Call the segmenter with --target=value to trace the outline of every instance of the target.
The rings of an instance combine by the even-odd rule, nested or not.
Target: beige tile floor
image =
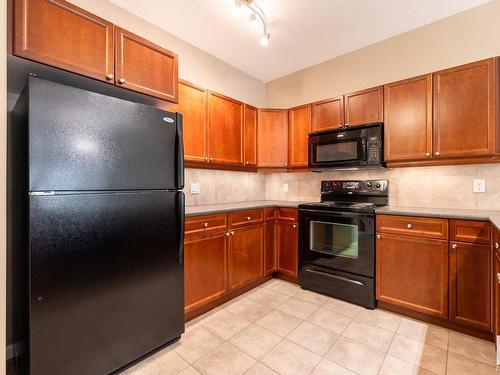
[[[370,310],[322,295],[300,289],[297,285],[274,279],[189,323],[181,340],[125,372],[126,375],[152,375],[189,374],[224,375],[229,374],[264,375],[271,374],[292,375],[311,374],[315,375],[338,374],[422,375],[427,374],[447,375],[495,374],[495,349],[492,343],[380,310]]]

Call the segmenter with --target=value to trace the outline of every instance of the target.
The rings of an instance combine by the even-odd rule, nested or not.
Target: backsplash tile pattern
[[[391,205],[400,206],[469,209],[500,210],[500,164],[407,168],[381,170],[313,173],[283,173],[269,174],[193,169],[186,169],[186,204],[195,205],[263,200],[286,200],[315,201],[319,200],[321,180],[334,179],[389,179],[389,200]],[[486,193],[474,193],[472,187],[475,178],[486,180]],[[200,182],[200,195],[191,195],[190,189],[190,182]],[[288,183],[288,192],[284,192],[283,184]]]

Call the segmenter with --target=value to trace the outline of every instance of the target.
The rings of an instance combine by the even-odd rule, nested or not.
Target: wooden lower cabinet
[[[450,320],[454,321],[462,325],[483,330],[491,330],[492,326],[491,321],[491,247],[487,245],[473,244],[457,242],[450,242]]]
[[[297,223],[283,222],[277,221],[277,252],[278,260],[277,271],[282,274],[296,278],[298,275],[298,238]]]
[[[493,273],[494,295],[494,302],[493,317],[495,322],[494,327],[494,331],[495,335],[500,335],[500,231],[494,226],[492,231],[493,247]]]
[[[264,225],[264,273],[266,276],[272,274],[277,271],[277,255],[276,253],[277,225],[275,221],[270,222],[266,222]]]
[[[185,312],[187,313],[206,304],[212,302],[226,294],[229,289],[228,284],[228,238],[225,232],[220,232],[215,234],[206,236],[197,236],[190,238],[186,238],[184,249],[184,269],[185,291]]]
[[[229,271],[230,289],[235,290],[247,284],[257,280],[263,276],[263,224],[238,229],[231,231],[229,258]]]
[[[378,300],[414,310],[422,313],[448,319],[448,241],[395,235],[382,233],[377,236],[377,244],[376,295]]]

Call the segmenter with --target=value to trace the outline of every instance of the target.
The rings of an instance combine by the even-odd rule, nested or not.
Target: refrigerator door
[[[34,195],[30,196],[30,315],[29,331],[30,347],[30,375],[101,375],[109,373],[180,336],[184,331],[183,237],[184,215],[184,196],[182,192],[143,192],[139,193],[119,192],[45,196]]]
[[[167,190],[183,189],[183,172],[182,116],[147,106],[32,77],[28,80],[29,110],[29,191],[36,191],[149,190],[160,189]]]

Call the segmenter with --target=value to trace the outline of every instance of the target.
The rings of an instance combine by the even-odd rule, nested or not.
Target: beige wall
[[[434,71],[493,56],[500,55],[500,0],[494,0],[486,4],[381,42],[275,80],[267,83],[267,107],[286,108],[347,93],[353,91]]]
[[[219,92],[258,107],[264,107],[266,103],[265,83],[223,62],[215,57],[170,34],[134,15],[105,0],[68,0],[72,3],[114,23],[178,54],[179,58],[179,76],[196,84]]]
[[[6,107],[7,101],[6,92],[7,94],[6,83],[7,77],[6,68],[6,0],[1,0],[0,3],[0,38],[0,131],[0,302],[0,342],[5,343],[5,336],[6,290],[6,270],[5,266],[6,260],[6,137],[6,129],[7,111]],[[3,344],[0,353],[0,375],[5,375],[5,347]]]

